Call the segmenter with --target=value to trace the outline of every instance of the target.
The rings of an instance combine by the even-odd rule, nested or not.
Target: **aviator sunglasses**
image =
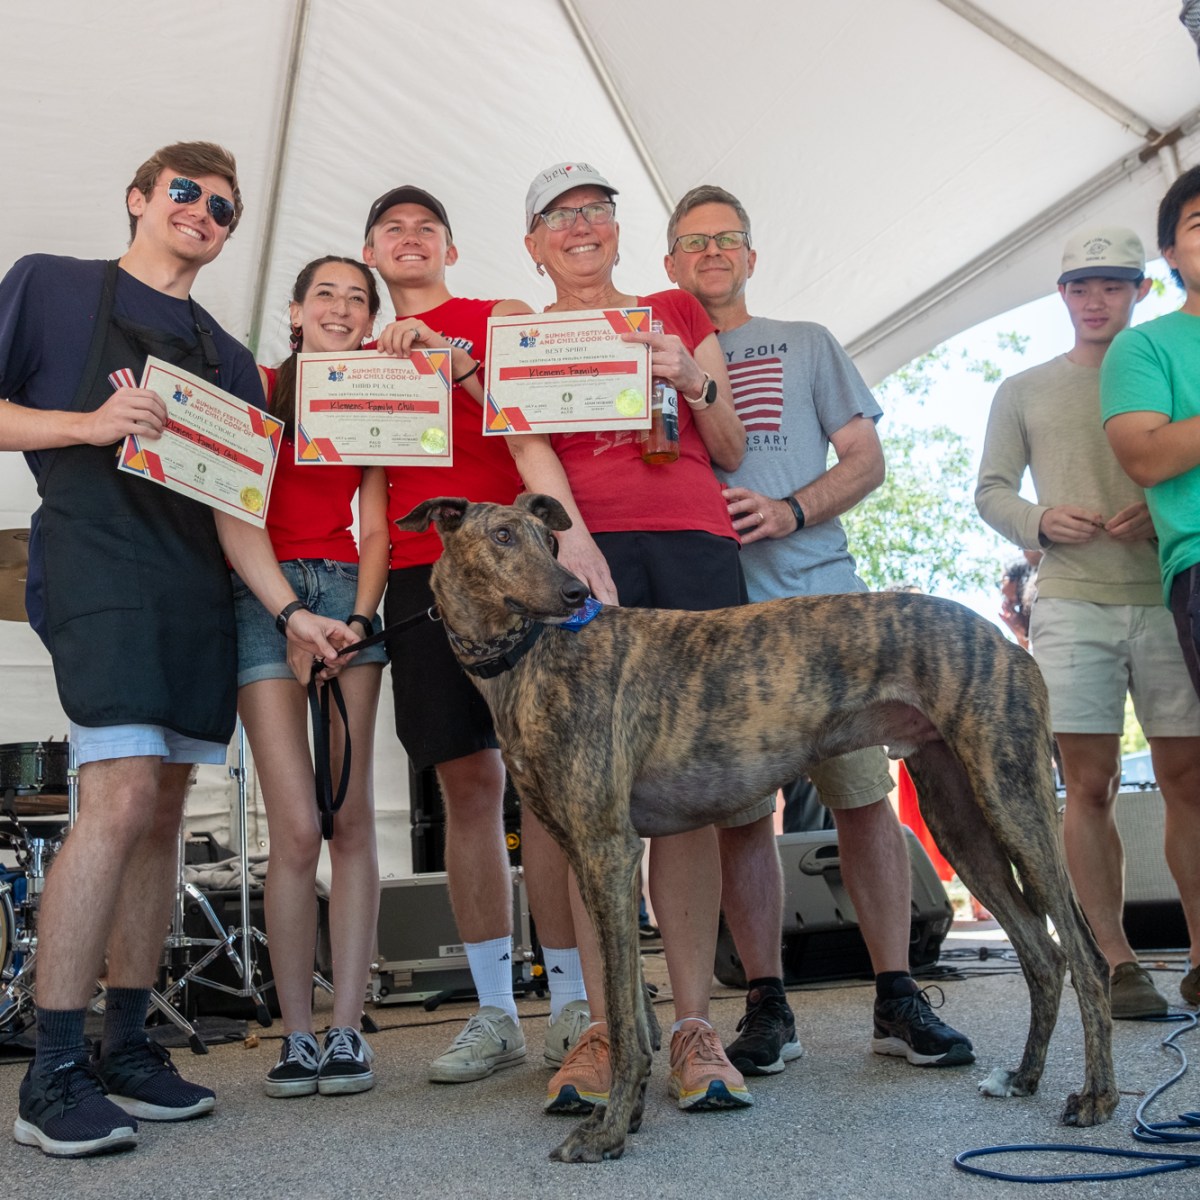
[[[171,180],[167,187],[167,193],[174,202],[183,205],[193,204],[205,194],[204,189],[196,182],[185,177],[176,177]],[[232,223],[235,213],[235,206],[230,200],[209,192],[207,196],[207,209],[214,222],[220,227],[227,227]]]

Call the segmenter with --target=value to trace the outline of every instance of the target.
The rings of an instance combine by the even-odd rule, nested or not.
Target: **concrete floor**
[[[240,1197],[517,1197],[592,1198],[807,1195],[824,1198],[992,1198],[1031,1194],[1022,1185],[969,1177],[952,1166],[956,1152],[989,1145],[1051,1141],[1134,1149],[1129,1129],[1140,1097],[1176,1070],[1177,1062],[1158,1045],[1174,1026],[1119,1021],[1114,1036],[1121,1101],[1112,1123],[1094,1130],[1069,1130],[1056,1123],[1063,1100],[1083,1079],[1078,1013],[1068,986],[1040,1092],[1033,1098],[996,1101],[978,1095],[975,1085],[992,1067],[1016,1065],[1023,1043],[1028,1010],[1024,983],[998,932],[963,922],[943,946],[945,1018],[974,1039],[978,1061],[970,1068],[923,1070],[869,1053],[871,986],[861,981],[805,986],[790,993],[807,1054],[778,1076],[750,1080],[756,1106],[734,1113],[684,1114],[666,1096],[666,1051],[656,1056],[644,1123],[619,1162],[567,1166],[548,1162],[547,1153],[568,1131],[572,1118],[552,1118],[539,1111],[549,1073],[540,1060],[548,1003],[533,997],[519,1001],[530,1050],[527,1063],[473,1084],[449,1086],[427,1083],[424,1073],[473,1008],[450,1003],[429,1014],[416,1004],[374,1007],[377,1086],[370,1094],[268,1101],[261,1092],[262,1077],[278,1056],[280,1027],[250,1027],[250,1040],[217,1045],[205,1057],[174,1051],[184,1075],[218,1089],[215,1115],[181,1125],[142,1123],[141,1145],[131,1153],[80,1161],[52,1160],[8,1140],[0,1141],[0,1176],[13,1200],[169,1197],[175,1200]],[[1094,1187],[1096,1196],[1179,1197],[1195,1193],[1190,1178],[1178,1174]],[[1200,1107],[1200,1086],[1193,1072],[1149,1114],[1156,1121]],[[744,1003],[740,994],[714,983],[712,1015],[722,1037],[731,1038]],[[0,1110],[11,1119],[24,1062],[0,1059]],[[661,985],[659,1019],[667,1026],[672,1018],[662,955],[646,955],[647,978]],[[1151,959],[1163,991],[1176,1000],[1183,959]],[[1077,1186],[1052,1184],[1037,1189],[1038,1200],[1078,1197]],[[1005,1157],[1006,1170],[1033,1170],[1034,1161]],[[1183,1043],[1197,1058],[1200,1043],[1194,1034]],[[1057,1158],[1041,1170],[1065,1170]]]

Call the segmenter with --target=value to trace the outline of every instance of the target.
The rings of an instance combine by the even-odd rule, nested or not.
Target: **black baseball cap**
[[[452,238],[452,230],[443,204],[428,192],[413,185],[403,185],[387,192],[376,200],[371,207],[366,224],[364,238],[368,238],[373,227],[385,211],[398,204],[409,203],[418,204],[432,211],[447,230],[448,237]]]

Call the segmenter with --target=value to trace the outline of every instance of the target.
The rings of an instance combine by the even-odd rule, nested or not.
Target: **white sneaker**
[[[589,1025],[591,1019],[589,1007],[585,1000],[575,1000],[566,1004],[560,1012],[557,1018],[549,1022],[546,1030],[544,1050],[544,1061],[546,1066],[556,1070],[561,1067],[568,1052],[573,1048]]]
[[[501,1068],[511,1066],[526,1059],[526,1043],[520,1027],[503,1009],[484,1005],[467,1023],[446,1052],[434,1060],[431,1065],[429,1077],[432,1082],[452,1083],[467,1082],[485,1078]]]

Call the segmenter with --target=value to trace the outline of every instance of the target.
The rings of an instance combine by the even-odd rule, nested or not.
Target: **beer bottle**
[[[651,404],[651,427],[640,434],[641,456],[646,463],[656,465],[674,462],[679,455],[678,396],[675,386],[663,378],[655,377],[652,381]],[[652,331],[658,333],[664,332],[661,320],[652,320]]]

